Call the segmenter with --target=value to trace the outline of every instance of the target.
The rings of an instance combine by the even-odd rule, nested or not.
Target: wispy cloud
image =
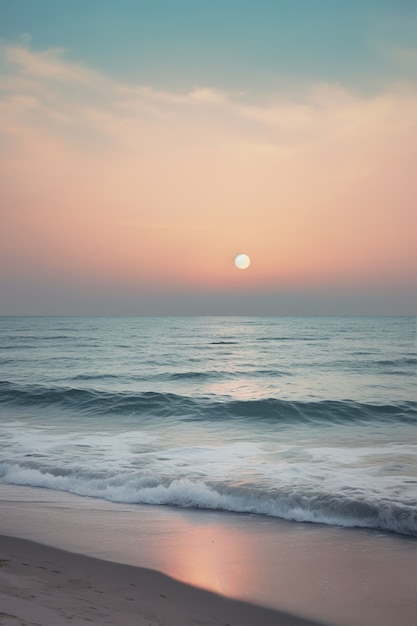
[[[61,48],[55,48],[44,51],[33,52],[27,47],[23,45],[9,45],[5,44],[3,48],[4,57],[11,67],[15,67],[19,73],[30,76],[46,79],[52,79],[56,81],[86,84],[92,81],[97,81],[99,74],[82,66],[63,60],[65,50]]]

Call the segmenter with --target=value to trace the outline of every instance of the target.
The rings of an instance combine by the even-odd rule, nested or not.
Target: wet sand
[[[417,543],[415,539],[364,530],[291,523],[265,517],[147,506],[123,505],[46,490],[2,485],[0,489],[0,531],[4,536],[0,543],[1,625],[32,624],[131,624],[185,626],[195,624],[266,625],[319,623],[337,626],[413,626],[417,621]]]
[[[221,626],[314,626],[314,622],[250,604],[232,600],[179,582],[152,570],[104,561],[59,550],[24,540],[0,536],[0,625],[5,626],[26,626],[39,625],[46,626],[106,624],[117,626]]]

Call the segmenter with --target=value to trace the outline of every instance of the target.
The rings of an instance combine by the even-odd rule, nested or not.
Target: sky
[[[415,315],[417,296],[417,0],[140,0],[0,0],[0,315]],[[235,255],[245,253],[252,259],[249,269],[241,270],[234,265]]]

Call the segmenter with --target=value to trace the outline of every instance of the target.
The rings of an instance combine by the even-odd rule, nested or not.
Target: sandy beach
[[[0,625],[5,626],[25,625],[58,626],[65,624],[104,624],[157,626],[212,625],[249,626],[327,624],[336,626],[415,626],[417,615],[417,545],[415,540],[366,530],[333,528],[312,524],[296,524],[252,516],[199,511],[182,511],[167,507],[123,505],[39,489],[1,485],[0,490],[1,515],[0,520]]]
[[[232,600],[179,582],[152,570],[109,562],[67,552],[20,539],[0,536],[1,559],[0,564],[0,625],[5,626],[30,626],[35,625],[50,626],[96,624],[151,626],[219,625],[230,626],[311,626],[318,623],[275,611],[264,609],[251,604]]]

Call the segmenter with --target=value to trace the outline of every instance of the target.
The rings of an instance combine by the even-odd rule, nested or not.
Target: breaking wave
[[[291,521],[310,522],[349,527],[360,527],[383,530],[417,537],[417,514],[416,501],[396,502],[378,499],[370,500],[363,495],[355,498],[341,493],[327,493],[318,489],[304,490],[300,487],[290,489],[263,489],[259,486],[199,481],[186,478],[176,479],[165,479],[150,473],[141,474],[135,471],[118,472],[92,471],[51,467],[35,461],[19,463],[0,463],[0,478],[3,483],[40,487],[122,503],[128,503],[177,506],[183,508],[190,508],[247,513],[271,516]]]

